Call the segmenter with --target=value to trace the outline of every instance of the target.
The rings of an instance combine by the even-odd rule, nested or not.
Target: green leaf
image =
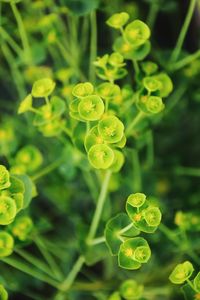
[[[198,273],[194,279],[194,286],[196,290],[200,293],[200,272],[198,272]]]
[[[3,300],[8,300],[8,294],[3,285],[0,285],[0,299]]]
[[[189,284],[185,284],[182,288],[181,286],[181,290],[184,295],[184,299],[187,300],[197,300],[200,298],[195,297],[197,294],[191,287]]]

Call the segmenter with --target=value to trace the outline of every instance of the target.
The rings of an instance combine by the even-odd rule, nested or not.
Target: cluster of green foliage
[[[139,12],[140,3],[127,3],[118,0],[111,8],[109,1],[62,1],[58,4],[51,0],[28,1],[30,6],[19,0],[0,0],[2,12],[7,9],[0,28],[2,43],[0,56],[9,68],[15,87],[14,94],[18,116],[13,118],[13,104],[4,105],[5,115],[0,122],[0,258],[1,263],[0,282],[0,300],[15,299],[44,299],[61,300],[95,299],[102,300],[134,300],[181,299],[183,293],[186,300],[200,300],[200,272],[191,280],[194,270],[200,266],[198,234],[200,227],[200,217],[195,208],[197,201],[186,211],[179,201],[173,207],[167,174],[162,173],[169,160],[161,155],[154,159],[154,132],[160,128],[164,119],[188,89],[194,90],[196,82],[191,79],[200,73],[199,51],[189,55],[182,48],[197,1],[190,0],[184,23],[173,51],[159,51],[151,42],[156,17],[159,11],[167,13],[177,10],[176,1],[146,0],[151,9],[146,22]],[[98,26],[105,27],[111,38],[108,49],[97,49],[97,7],[104,12],[107,20]],[[199,177],[199,169],[176,167],[175,175],[185,174]],[[8,18],[13,15],[17,26],[17,39],[12,36],[15,26]],[[5,80],[4,92],[12,95],[11,83]],[[161,132],[157,148],[166,135]],[[179,164],[175,153],[171,163]],[[183,285],[180,290],[174,288],[172,284]],[[193,263],[186,261],[177,265],[179,261],[190,259]],[[170,141],[166,140],[162,147],[167,147]],[[172,115],[171,124],[177,117]],[[161,173],[156,173],[155,164]],[[197,93],[195,99],[199,100]]]

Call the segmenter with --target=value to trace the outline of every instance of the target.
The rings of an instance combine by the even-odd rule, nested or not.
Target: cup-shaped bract
[[[124,156],[122,152],[118,150],[113,150],[114,154],[114,159],[112,164],[111,167],[112,172],[115,173],[119,172],[123,165],[125,161],[125,160]]]
[[[124,12],[120,12],[122,13],[117,13],[113,15],[106,21],[107,25],[116,29],[119,29],[123,27],[127,22],[129,18],[129,17],[128,13]]]
[[[192,264],[188,261],[184,261],[186,262],[177,265],[172,272],[169,277],[169,279],[172,283],[177,284],[182,284],[187,280],[190,278],[193,273],[194,269]]]
[[[161,73],[157,75],[154,75],[154,78],[160,82],[159,92],[159,96],[162,97],[166,97],[172,92],[173,88],[173,84],[171,78],[165,73]]]
[[[113,151],[108,145],[104,144],[98,144],[91,147],[88,153],[88,157],[89,161],[94,168],[99,169],[107,169],[112,165],[114,158],[114,153]]]
[[[110,65],[117,68],[121,67],[125,65],[124,61],[124,57],[119,53],[118,52],[114,52],[109,56],[109,60],[108,61]]]
[[[28,145],[24,147],[17,153],[15,161],[16,160],[17,165],[23,165],[25,166],[27,171],[30,172],[34,171],[39,167],[40,167],[43,161],[43,158],[41,153],[38,149],[38,148],[33,145]]]
[[[25,97],[25,98],[20,104],[18,110],[18,114],[20,114],[24,113],[28,111],[32,108],[32,96],[30,93],[29,95]]]
[[[148,76],[154,74],[158,69],[158,65],[156,63],[149,61],[144,61],[146,62],[142,62],[141,65],[143,72]]]
[[[135,47],[141,46],[143,44],[149,39],[150,35],[150,30],[148,26],[143,22],[139,20],[134,20],[134,21],[128,24],[125,29],[124,34],[127,41]]]
[[[62,127],[61,125],[63,124],[62,120],[58,118],[53,120],[49,123],[45,124],[41,126],[38,126],[38,130],[46,137],[50,137],[57,136],[61,133],[62,129],[61,127]]]
[[[143,79],[143,84],[146,89],[150,92],[153,92],[159,90],[159,89],[161,86],[161,82],[152,76],[152,77],[150,76],[148,76]]]
[[[47,97],[52,93],[54,89],[56,84],[55,83],[51,78],[42,78],[44,79],[40,79],[34,82],[31,93],[33,97],[38,98]]]
[[[139,46],[135,47],[127,41],[122,37],[118,37],[115,41],[113,46],[114,50],[118,52],[126,59],[139,61],[144,59],[148,54],[150,52],[151,46],[150,42],[148,40],[143,44]]]
[[[134,259],[140,263],[146,263],[149,259],[151,255],[151,251],[149,247],[150,246],[139,246],[139,248],[138,246],[134,252]]]
[[[0,225],[6,225],[11,223],[15,217],[17,212],[17,209],[15,201],[10,197],[1,195],[0,198]]]
[[[200,293],[200,272],[197,272],[199,273],[195,276],[194,281],[194,286],[196,290]]]
[[[125,147],[127,139],[126,138],[125,133],[122,137],[122,138],[119,142],[115,143],[115,145],[114,146],[122,149],[123,148]]]
[[[6,290],[3,285],[0,284],[0,299],[3,300],[8,300],[8,294]]]
[[[121,94],[120,87],[117,85],[112,83],[107,82],[100,84],[97,88],[97,93],[102,99],[106,99],[111,100],[115,97],[116,97]]]
[[[5,166],[1,165],[0,166],[0,190],[1,190],[5,189],[9,187],[11,183],[10,182],[10,175],[8,170],[7,170]]]
[[[148,208],[144,210],[143,215],[144,213],[144,218],[148,225],[151,226],[159,226],[159,225],[161,221],[162,215],[160,209],[157,207],[148,207]]]
[[[93,64],[97,67],[104,69],[105,69],[109,59],[109,55],[107,54],[105,54],[105,55],[101,57],[97,57],[97,58],[96,62],[95,60]]]
[[[139,284],[134,280],[130,279],[129,279],[125,281],[121,284],[119,291],[120,291],[120,295],[124,298],[123,299],[129,300],[140,299],[140,298],[142,295],[144,289],[143,285]]]
[[[108,116],[101,120],[98,125],[98,129],[100,134],[106,142],[111,143],[115,143],[119,142],[122,138],[124,134],[124,126],[122,122],[115,116]]]
[[[154,114],[160,113],[164,108],[165,106],[163,103],[162,98],[161,98],[157,96],[149,96],[145,104],[148,112]]]
[[[99,96],[95,95],[91,95],[83,98],[80,102],[78,106],[78,111],[82,119],[86,121],[95,121],[99,120],[102,116],[104,112],[104,105],[103,101]]]
[[[140,268],[142,263],[146,263],[149,260],[151,252],[149,246],[147,242],[144,238],[137,237],[128,239],[121,244],[118,256],[118,262],[120,267],[131,270],[138,269]],[[140,257],[140,263],[137,259],[136,261],[135,252],[138,259]],[[142,249],[143,249],[143,251],[138,251]],[[142,256],[143,258],[142,260],[141,258]],[[144,247],[144,248],[143,248],[140,247]],[[145,252],[144,249],[145,248]]]
[[[84,145],[87,152],[88,152],[91,147],[97,144],[103,144],[104,142],[103,138],[102,137],[99,133],[98,128],[98,126],[97,125],[90,129],[90,130],[86,136],[85,137]]]
[[[130,194],[127,200],[127,203],[132,206],[138,208],[140,207],[145,203],[146,199],[146,195],[142,193],[133,193],[135,194]]]
[[[0,231],[0,258],[3,257],[5,257],[11,255],[13,251],[14,245],[14,240],[11,234],[8,233],[4,231]]]
[[[62,115],[65,110],[65,103],[63,100],[56,96],[53,96],[50,101],[49,104],[46,104],[39,108],[39,113],[35,115],[34,122],[32,123],[36,126],[44,125],[45,124],[49,123]]]
[[[15,219],[15,220],[9,227],[12,234],[20,240],[23,241],[27,240],[31,233],[33,229],[33,225],[34,227],[32,220],[29,216],[20,216]]]
[[[83,97],[88,96],[92,94],[93,94],[94,89],[93,85],[89,82],[84,82],[86,83],[80,83],[74,86],[73,91],[72,89],[72,94],[76,97],[80,98]]]

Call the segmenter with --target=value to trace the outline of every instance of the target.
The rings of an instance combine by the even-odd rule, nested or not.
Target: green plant
[[[22,1],[0,1],[3,9],[12,9],[3,19],[0,31],[3,63],[9,66],[11,79],[8,83],[4,80],[7,92],[13,80],[15,88],[14,92],[10,89],[13,98],[22,99],[17,107],[18,118],[13,118],[7,115],[1,120],[0,135],[0,256],[2,271],[0,278],[0,299],[8,299],[7,289],[11,296],[21,294],[32,299],[73,300],[82,299],[115,300],[180,299],[179,291],[167,280],[168,274],[171,283],[182,285],[181,289],[186,300],[197,300],[200,296],[200,272],[191,280],[194,269],[200,265],[198,234],[200,227],[200,219],[195,207],[198,202],[191,183],[177,180],[181,175],[199,177],[199,168],[180,167],[178,154],[167,147],[178,138],[168,124],[182,124],[183,120],[173,109],[178,102],[183,111],[190,112],[185,100],[190,92],[198,103],[198,80],[193,82],[191,78],[199,75],[199,50],[191,55],[181,51],[197,1],[191,0],[175,48],[171,51],[160,50],[155,41],[154,26],[158,12],[177,12],[177,1],[145,0],[151,8],[146,22],[140,10],[144,3],[116,1],[111,9],[106,0],[102,0],[100,8],[107,19],[105,29],[110,36],[108,49],[97,48],[97,17],[95,11],[99,1],[68,1],[30,1],[29,5]],[[188,193],[188,210],[180,204],[184,193]],[[12,104],[7,107],[4,99],[1,105],[12,111]],[[35,279],[29,283],[23,273]],[[176,265],[179,260],[190,259],[193,263],[187,261]],[[13,283],[13,277],[17,277],[17,283]],[[184,122],[180,130],[185,131]],[[10,14],[14,19],[9,23]]]

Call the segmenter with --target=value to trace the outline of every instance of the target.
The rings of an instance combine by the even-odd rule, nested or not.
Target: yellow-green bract
[[[12,236],[8,233],[4,231],[0,231],[0,258],[3,257],[5,257],[11,255],[13,251],[14,245],[14,240]]]
[[[172,272],[169,277],[169,279],[172,283],[177,284],[182,284],[187,280],[190,278],[193,273],[194,269],[192,264],[188,261],[184,261],[186,262],[177,265]]]

